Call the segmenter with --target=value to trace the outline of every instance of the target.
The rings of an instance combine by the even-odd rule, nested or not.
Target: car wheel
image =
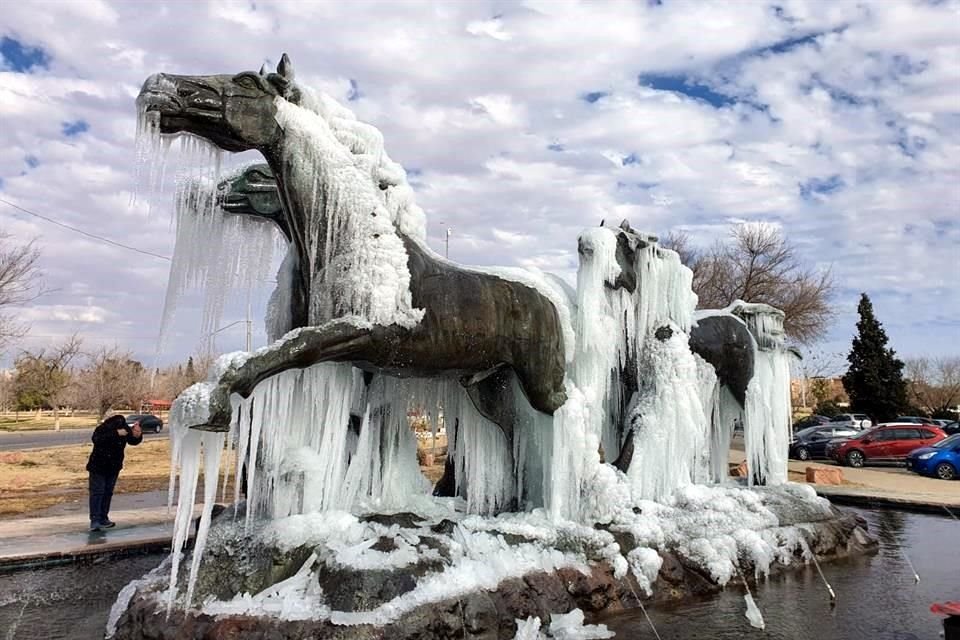
[[[848,453],[846,457],[846,460],[849,466],[859,468],[863,466],[865,459],[863,453],[857,450],[853,450]]]
[[[805,447],[799,447],[796,451],[796,455],[798,459],[802,461],[806,461],[810,459],[810,455],[808,449]]]
[[[946,462],[943,462],[938,465],[935,470],[936,475],[939,479],[948,480],[953,480],[956,476],[956,471],[952,465]]]

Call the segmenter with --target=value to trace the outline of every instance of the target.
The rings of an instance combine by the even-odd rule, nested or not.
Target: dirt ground
[[[79,445],[9,452],[0,452],[0,517],[6,518],[23,515],[62,503],[85,498],[87,494],[88,475],[85,468],[93,444]],[[168,487],[170,467],[170,440],[149,440],[138,446],[126,448],[124,467],[116,487],[116,493],[134,493],[164,490]],[[428,466],[421,465],[421,471],[433,484],[442,476],[445,458],[446,440],[437,440],[437,454],[432,461],[424,454],[433,451],[431,442],[429,438],[419,441],[421,462],[433,462]],[[233,469],[232,455],[225,455],[220,474],[226,468]],[[232,495],[232,489],[228,487],[228,495]]]

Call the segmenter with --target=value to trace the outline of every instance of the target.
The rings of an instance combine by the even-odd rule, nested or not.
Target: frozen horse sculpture
[[[460,268],[433,255],[422,243],[422,213],[403,200],[410,198],[398,165],[345,152],[319,112],[330,105],[301,106],[310,97],[294,84],[290,61],[284,56],[275,73],[199,76],[151,75],[137,99],[140,109],[162,134],[191,133],[228,151],[259,150],[275,176],[296,263],[297,287],[310,299],[299,301],[293,325],[305,327],[278,347],[252,357],[222,373],[202,429],[225,432],[230,424],[230,394],[248,395],[258,382],[283,371],[325,361],[348,362],[362,369],[409,377],[456,376],[470,390],[505,366],[511,368],[532,408],[549,415],[564,403],[565,338],[558,310],[540,288],[487,273]],[[367,187],[347,203],[339,200],[338,186],[365,182]],[[362,146],[370,132],[353,120],[353,146]]]
[[[258,149],[269,166],[248,169],[221,190],[220,210],[274,221],[290,243],[276,306],[287,309],[281,341],[252,354],[231,354],[218,360],[208,380],[181,393],[171,412],[172,457],[179,472],[179,495],[170,562],[124,592],[135,606],[117,605],[126,638],[163,638],[167,630],[145,632],[164,607],[180,628],[216,635],[240,615],[258,631],[280,619],[305,621],[294,634],[322,638],[398,637],[460,637],[481,618],[463,598],[500,587],[508,579],[542,577],[540,593],[567,594],[584,580],[568,572],[592,568],[585,599],[599,592],[639,595],[619,585],[629,572],[649,596],[668,554],[701,584],[706,576],[719,587],[735,576],[819,554],[849,551],[857,526],[836,516],[810,489],[784,484],[790,399],[780,312],[760,304],[696,314],[691,271],[651,236],[636,233],[626,224],[588,228],[579,237],[580,266],[574,293],[553,289],[542,276],[473,270],[451,264],[424,248],[424,220],[400,169],[384,155],[380,134],[331,100],[296,85],[286,56],[275,72],[199,77],[157,75],[147,81],[139,99],[142,133],[162,152],[160,133],[183,133],[188,151],[203,137],[225,151]],[[425,397],[441,407],[454,444],[455,498],[432,497],[419,467],[407,412]],[[235,442],[237,463],[248,462],[248,499],[211,526],[223,445]],[[724,436],[737,418],[744,426],[751,482],[768,482],[758,491],[738,483],[711,484],[713,464],[726,459]],[[508,602],[539,602],[536,597],[505,597],[503,607],[481,594],[497,611],[476,636],[502,636],[519,615]],[[204,499],[192,556],[184,554],[202,466]],[[218,212],[210,218],[238,227],[267,225]],[[572,608],[567,600],[537,605],[537,615]],[[454,621],[448,634],[435,625],[441,617]],[[664,575],[676,587],[676,562]],[[204,204],[217,183],[207,179]],[[189,578],[179,572],[184,559],[190,563]]]
[[[716,416],[711,433],[711,447],[715,482],[721,480],[726,471],[726,456],[733,424],[745,410],[748,385],[753,376],[757,341],[743,320],[730,312],[705,311],[690,331],[690,349],[714,368],[720,388],[735,402],[736,416]],[[273,222],[289,243],[291,235],[272,171],[266,163],[247,166],[238,176],[223,180],[218,187],[218,201],[226,213],[253,216]],[[611,409],[610,423],[616,435],[604,441],[604,450],[608,460],[624,473],[628,471],[632,455],[633,439],[623,428],[629,401],[638,388],[635,353],[626,348],[626,357],[616,373],[620,388],[616,394],[618,401]],[[616,261],[620,271],[603,285],[611,291],[622,290],[630,294],[636,293],[638,276],[635,266],[638,251],[656,242],[657,238],[635,231],[625,219],[619,226],[608,228],[616,237]],[[494,406],[503,404],[502,391],[509,388],[500,374],[500,384],[482,386],[472,395],[484,413],[500,424],[509,439],[512,420],[504,417]],[[278,337],[289,330],[305,326],[297,307],[301,301],[308,299],[310,292],[296,291],[280,299],[290,301],[292,308],[285,317],[291,318],[291,324],[273,332]],[[449,465],[444,478],[439,484],[441,495],[449,495],[449,485],[455,483],[453,467]],[[587,248],[582,241],[579,250],[582,259],[589,259]],[[287,276],[292,283],[303,282],[297,275]],[[478,396],[481,389],[488,392],[486,398]],[[295,258],[289,261],[294,265],[299,262]]]

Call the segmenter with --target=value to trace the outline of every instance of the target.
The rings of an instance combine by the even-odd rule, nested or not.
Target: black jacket
[[[134,446],[140,444],[142,436],[134,437],[123,416],[115,414],[97,426],[92,436],[94,446],[89,458],[86,468],[89,472],[97,473],[105,475],[119,473],[123,465],[125,445],[129,444]],[[122,436],[117,433],[119,429],[125,430],[126,435]]]

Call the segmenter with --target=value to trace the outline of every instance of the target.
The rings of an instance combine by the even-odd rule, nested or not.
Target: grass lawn
[[[25,514],[69,501],[86,499],[88,476],[85,466],[93,443],[77,445],[0,453],[0,517],[10,517]],[[116,493],[131,493],[167,490],[170,467],[170,440],[146,440],[141,445],[126,447],[125,461],[116,488]],[[420,467],[424,475],[434,483],[442,477],[445,455],[437,455],[431,466]],[[226,467],[230,467],[232,480],[233,455],[224,455],[220,472]],[[430,439],[419,441],[421,450],[431,450]],[[438,441],[438,448],[445,454],[446,438]],[[232,488],[228,487],[227,495],[233,495]]]
[[[55,419],[48,411],[38,418],[36,412],[21,412],[18,420],[14,413],[5,413],[0,416],[0,431],[18,431],[51,430],[55,428]],[[76,416],[61,416],[60,421],[61,429],[91,429],[99,423],[97,416]]]
[[[88,475],[85,466],[92,447],[91,442],[79,445],[0,453],[0,516],[16,515],[87,497]],[[166,439],[147,441],[138,446],[127,446],[124,465],[116,487],[116,493],[144,492],[167,489],[170,464],[170,442]]]

